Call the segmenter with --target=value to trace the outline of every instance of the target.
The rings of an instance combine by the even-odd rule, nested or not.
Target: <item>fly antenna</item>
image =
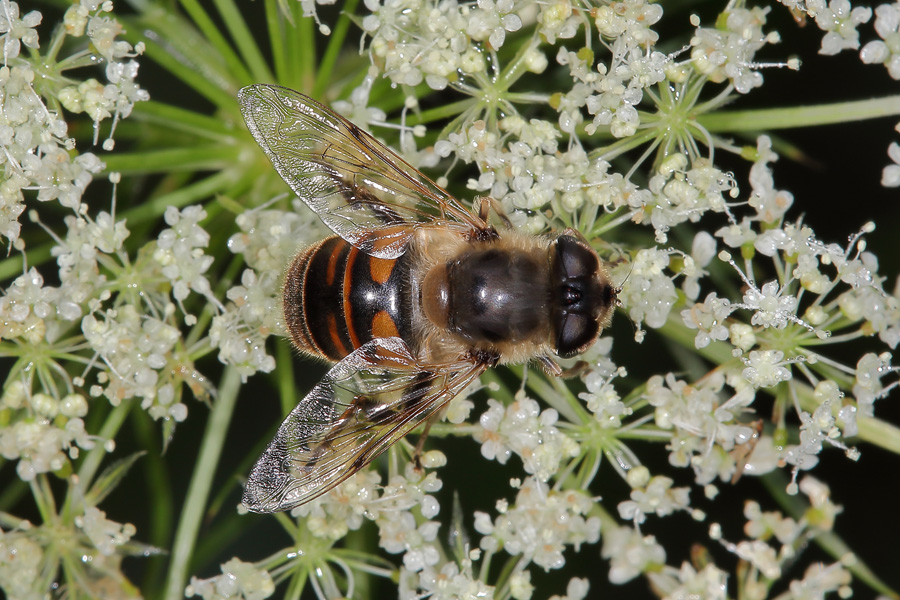
[[[619,297],[623,289],[625,284],[630,277],[633,271],[634,267],[634,261],[632,261],[629,272],[619,285],[615,288],[616,302],[616,307],[622,307],[621,301]]]

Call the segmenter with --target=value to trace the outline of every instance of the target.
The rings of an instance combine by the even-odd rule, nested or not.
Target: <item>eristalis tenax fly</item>
[[[337,363],[291,412],[251,471],[242,503],[253,512],[285,511],[320,496],[352,475],[419,425],[438,417],[449,402],[486,369],[499,364],[537,361],[553,376],[564,373],[553,357],[570,357],[587,350],[610,322],[619,291],[611,282],[606,265],[577,231],[569,229],[552,236],[525,235],[510,229],[499,232],[488,221],[493,201],[478,197],[475,213],[366,132],[309,97],[275,85],[252,85],[239,91],[239,103],[250,132],[293,191],[314,210],[335,234],[299,252],[286,270],[283,289],[284,320],[293,343],[300,351]]]

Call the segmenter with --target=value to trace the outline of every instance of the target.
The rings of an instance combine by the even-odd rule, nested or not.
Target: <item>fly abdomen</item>
[[[284,290],[284,312],[287,327],[296,346],[300,349],[336,362],[375,337],[401,337],[409,342],[409,299],[404,292],[408,261],[405,255],[395,259],[380,259],[362,252],[341,238],[332,236],[300,253],[294,260],[286,275]]]

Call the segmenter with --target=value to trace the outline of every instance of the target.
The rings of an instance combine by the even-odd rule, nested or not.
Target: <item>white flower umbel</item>
[[[609,580],[614,583],[624,583],[636,577],[645,571],[653,571],[665,562],[666,555],[663,547],[657,542],[653,536],[642,536],[638,530],[627,527],[616,527],[604,532],[601,556],[609,561]]]
[[[646,322],[649,327],[660,328],[665,322],[677,298],[676,289],[671,276],[664,271],[669,265],[669,252],[655,248],[640,250],[631,266],[631,272],[624,284],[619,298],[623,305],[628,308],[628,313],[637,328],[635,339],[642,339],[641,323]]]
[[[627,478],[633,489],[630,494],[630,500],[621,502],[618,506],[619,515],[625,520],[633,522],[636,527],[645,522],[647,514],[656,514],[660,516],[666,516],[677,510],[687,510],[690,505],[689,496],[689,488],[681,487],[673,487],[674,481],[670,478],[663,476],[656,476],[650,477],[649,471],[646,467],[641,466],[629,469]]]
[[[559,492],[551,489],[533,477],[528,477],[521,485],[514,504],[508,508],[504,502],[498,503],[498,513],[493,520],[485,513],[475,512],[475,529],[484,536],[479,544],[483,550],[494,552],[504,549],[510,554],[518,555],[546,570],[562,568],[565,563],[563,552],[567,545],[572,545],[577,550],[582,543],[595,543],[600,537],[600,519],[586,515],[593,501],[585,495],[575,491]]]
[[[520,457],[526,472],[534,475],[541,481],[547,481],[552,474],[557,472],[562,462],[578,455],[578,444],[555,427],[559,415],[555,409],[540,410],[540,406],[535,400],[522,396],[506,407],[493,399],[488,401],[489,409],[479,418],[479,426],[474,435],[475,439],[482,444],[481,451],[483,457],[505,464],[513,452]]]
[[[875,9],[876,17],[874,27],[881,40],[869,42],[860,50],[860,57],[863,62],[869,64],[884,64],[890,76],[896,80],[900,80],[900,46],[897,42],[897,37],[900,32],[900,2],[879,4]]]
[[[261,600],[269,597],[275,592],[275,586],[271,574],[251,564],[243,562],[238,559],[232,559],[221,565],[222,574],[208,579],[200,579],[192,576],[190,584],[185,590],[185,597],[199,596],[205,600],[224,600],[228,599],[251,600]]]
[[[413,580],[416,583],[411,586],[401,586],[400,599],[405,600],[416,600],[427,597],[437,600],[455,600],[489,598],[494,597],[494,588],[475,577],[472,568],[472,561],[465,560],[462,569],[456,562],[446,562],[438,568],[429,566],[422,569]],[[408,577],[411,572],[401,571],[401,577]]]
[[[218,349],[220,362],[235,366],[244,379],[258,372],[271,372],[275,367],[274,358],[267,353],[265,340],[272,334],[285,335],[285,328],[282,317],[281,296],[284,267],[303,244],[312,242],[323,233],[321,224],[313,221],[311,213],[295,199],[292,212],[262,207],[244,212],[237,219],[237,224],[241,231],[232,235],[228,240],[229,251],[243,257],[249,267],[241,272],[240,283],[226,292],[227,303],[221,313],[213,317],[210,332],[210,342]]]
[[[756,502],[747,502],[743,513],[747,520],[743,530],[749,539],[734,543],[722,539],[719,524],[713,524],[710,535],[741,560],[741,569],[748,569],[750,577],[778,578],[796,558],[797,552],[817,533],[831,531],[834,525],[834,518],[842,510],[831,502],[828,487],[812,477],[805,477],[798,487],[809,500],[810,505],[800,519],[787,518],[777,511],[763,512]],[[844,597],[850,590],[851,575],[847,568],[855,559],[849,554],[841,560],[830,565],[818,564],[810,566],[799,580],[792,580],[789,584],[792,598],[821,598],[833,591]]]
[[[693,67],[714,82],[730,81],[738,93],[747,93],[763,84],[763,78],[755,61],[755,55],[767,44],[777,43],[781,39],[776,32],[767,33],[763,31],[769,9],[754,7],[749,9],[733,8],[722,15],[725,17],[723,28],[698,28],[691,40],[691,59]]]
[[[212,293],[210,283],[205,274],[215,259],[202,251],[209,245],[209,235],[198,223],[207,217],[200,206],[190,206],[181,211],[174,207],[166,208],[165,221],[170,227],[160,233],[157,243],[157,249],[153,257],[160,265],[163,276],[173,284],[172,296],[186,315],[185,322],[189,325],[196,323],[196,317],[186,313],[183,303],[191,291],[205,296],[210,303],[224,311],[224,308]]]
[[[78,210],[87,186],[104,165],[92,152],[73,152],[76,142],[69,137],[68,126],[59,108],[75,113],[87,112],[95,123],[95,143],[101,122],[112,117],[114,123],[130,114],[134,103],[149,99],[148,94],[133,82],[137,72],[137,61],[131,60],[143,50],[117,38],[123,31],[116,20],[100,14],[112,11],[112,2],[98,3],[85,0],[68,10],[82,15],[66,27],[58,27],[44,47],[48,49],[46,57],[40,54],[41,46],[36,28],[42,21],[42,13],[33,10],[23,15],[17,1],[3,0],[0,4],[0,43],[2,47],[2,65],[0,69],[3,108],[0,112],[0,163],[4,171],[4,185],[0,186],[0,235],[15,243],[20,233],[19,217],[24,211],[24,190],[37,190],[37,199],[43,201],[55,200],[72,210]],[[96,63],[105,64],[108,83],[104,86],[95,79],[80,81],[69,76],[70,70]],[[60,56],[58,51],[67,37],[79,40],[85,48],[69,56]],[[24,54],[20,51],[23,46],[30,51]],[[106,142],[112,143],[112,131]]]
[[[859,34],[856,28],[861,24],[867,23],[871,17],[872,9],[865,7],[853,7],[849,0],[831,0],[828,5],[817,12],[815,16],[816,24],[826,33],[822,38],[820,54],[832,55],[846,49],[854,50],[859,49]]]

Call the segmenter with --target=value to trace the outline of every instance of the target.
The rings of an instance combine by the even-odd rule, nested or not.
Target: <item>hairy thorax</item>
[[[410,282],[413,295],[413,329],[420,342],[419,355],[426,360],[452,359],[472,350],[494,353],[502,357],[501,362],[520,362],[544,352],[549,333],[547,317],[550,294],[548,274],[548,243],[507,233],[504,238],[481,242],[470,241],[449,230],[425,229],[420,231],[410,248],[411,258]]]

